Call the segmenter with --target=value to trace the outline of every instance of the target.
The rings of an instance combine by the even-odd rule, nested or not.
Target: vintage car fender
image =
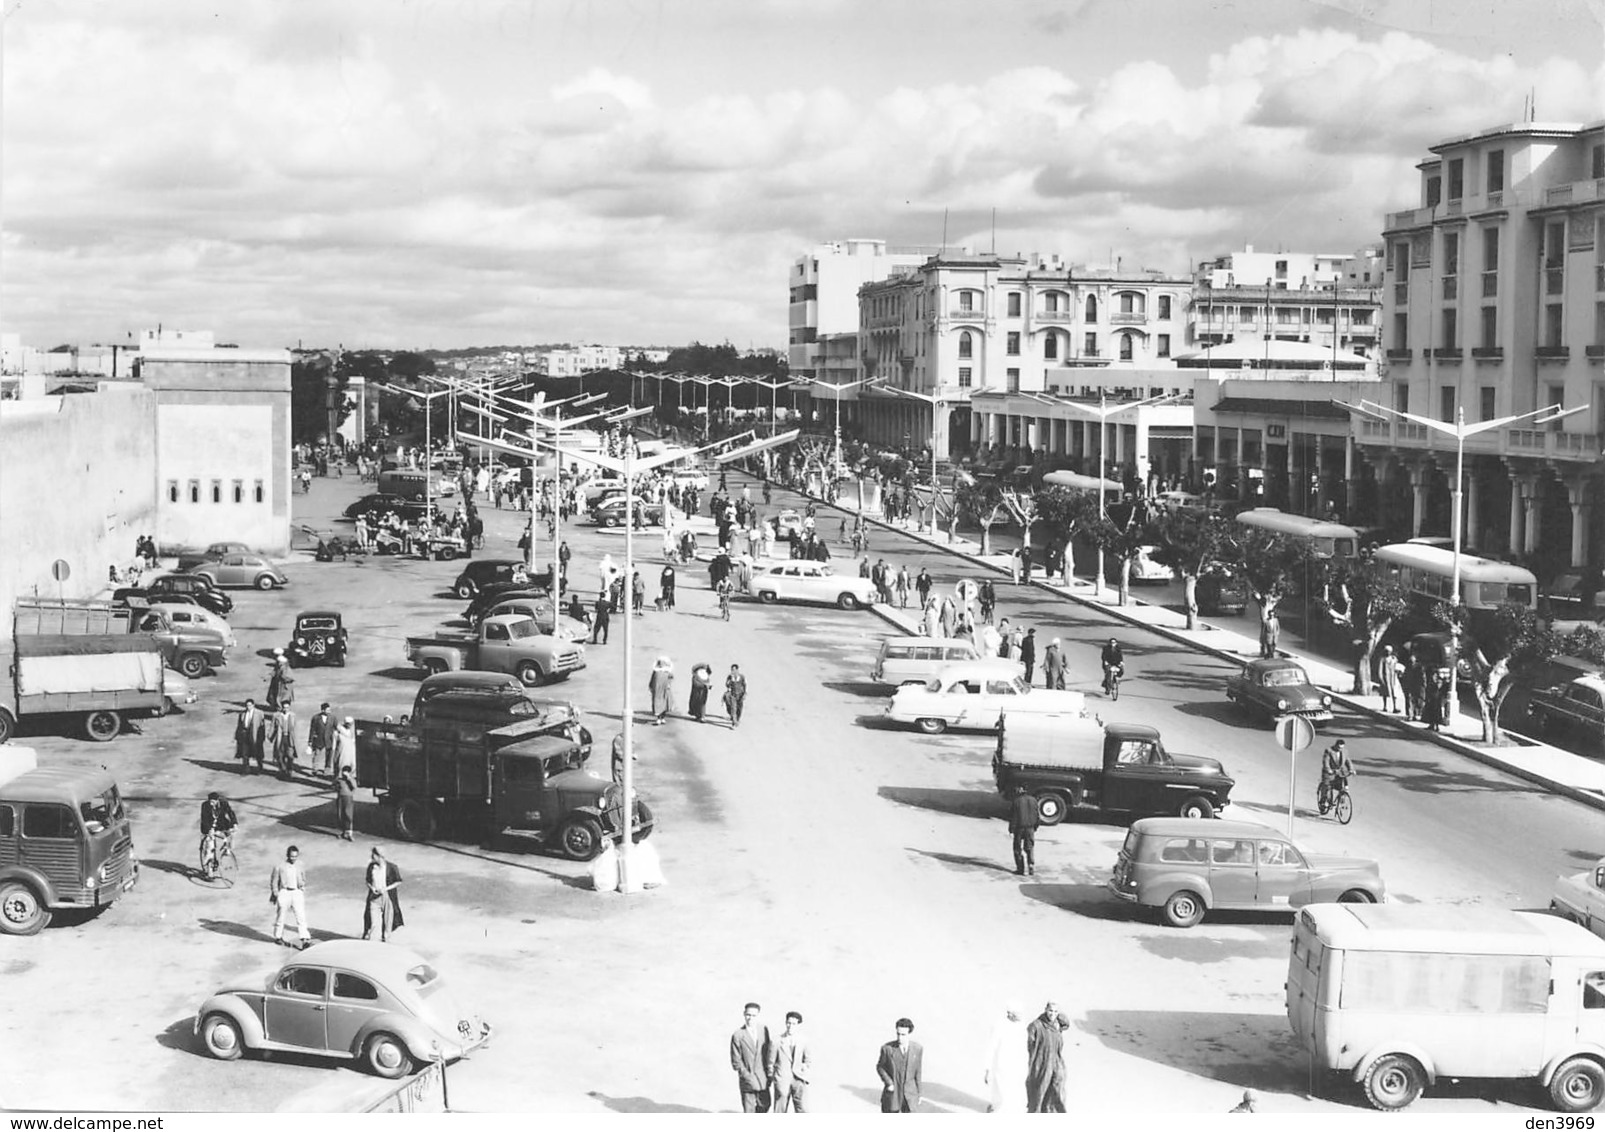
[[[1206,875],[1189,873],[1168,876],[1161,882],[1150,883],[1147,887],[1139,885],[1137,892],[1139,904],[1161,907],[1177,892],[1183,890],[1197,892],[1206,910],[1213,908],[1213,893]]]
[[[379,1015],[356,1032],[350,1051],[353,1057],[360,1057],[367,1042],[375,1033],[389,1033],[401,1040],[414,1060],[421,1062],[432,1061],[437,1057],[437,1045],[440,1052],[459,1053],[461,1043],[444,1041],[431,1029],[410,1016],[391,1012]],[[448,1045],[455,1047],[451,1052],[444,1049]]]
[[[1543,1087],[1547,1088],[1561,1065],[1575,1057],[1586,1056],[1605,1063],[1605,1046],[1593,1043],[1579,1043],[1554,1056],[1543,1068],[1538,1076],[1538,1083]]]
[[[19,881],[31,887],[38,896],[41,903],[47,909],[61,907],[60,895],[54,888],[48,877],[32,868],[20,863],[0,869],[0,882]]]
[[[1409,1056],[1418,1062],[1422,1068],[1428,1086],[1434,1084],[1436,1079],[1436,1070],[1435,1063],[1425,1049],[1413,1042],[1392,1042],[1375,1045],[1357,1060],[1351,1072],[1352,1079],[1357,1083],[1362,1082],[1372,1066],[1378,1059],[1391,1054],[1399,1054]]]
[[[260,1018],[237,994],[226,992],[212,995],[204,1001],[196,1013],[193,1028],[194,1034],[199,1037],[204,1019],[210,1014],[221,1013],[229,1017],[239,1030],[243,1046],[250,1049],[262,1049],[265,1041],[265,1036]]]

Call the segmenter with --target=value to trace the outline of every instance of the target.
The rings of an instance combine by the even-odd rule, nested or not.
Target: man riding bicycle
[[[1116,681],[1123,675],[1124,657],[1122,647],[1115,638],[1110,638],[1102,650],[1100,658],[1103,670],[1103,690],[1107,695]]]
[[[214,790],[203,803],[200,818],[200,857],[204,868],[210,873],[221,853],[221,846],[229,844],[238,822],[230,803]]]
[[[1317,798],[1319,811],[1324,814],[1339,795],[1347,790],[1349,781],[1354,773],[1354,766],[1347,752],[1344,740],[1339,739],[1322,752],[1320,779]]]

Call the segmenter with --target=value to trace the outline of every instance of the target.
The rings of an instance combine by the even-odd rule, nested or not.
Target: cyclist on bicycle
[[[200,854],[204,863],[210,858],[215,859],[216,854],[208,855],[208,844],[214,837],[226,843],[230,840],[238,822],[230,803],[214,790],[202,804],[200,819],[200,829],[201,835]]]
[[[1106,694],[1111,690],[1113,682],[1123,675],[1124,657],[1121,645],[1115,638],[1110,638],[1101,651],[1101,662],[1103,670],[1103,688]]]
[[[1322,752],[1320,779],[1318,790],[1318,806],[1323,814],[1341,793],[1347,790],[1349,781],[1354,773],[1354,766],[1347,752],[1344,740],[1339,739]]]

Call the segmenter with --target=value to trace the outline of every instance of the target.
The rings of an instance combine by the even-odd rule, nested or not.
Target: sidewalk
[[[1460,710],[1444,731],[1434,733],[1425,726],[1382,711],[1380,695],[1353,696],[1353,673],[1328,661],[1283,648],[1278,652],[1302,663],[1314,684],[1330,692],[1335,702],[1495,768],[1605,811],[1605,765],[1529,738],[1502,732],[1509,745],[1491,749],[1481,743],[1482,727],[1480,716]],[[1258,638],[1201,618],[1199,630],[1187,631],[1185,614],[1132,597],[1129,605],[1119,606],[1116,584],[1109,582],[1101,599],[1097,596],[1095,583],[1076,578],[1069,586],[1034,579],[1031,584],[1177,642],[1239,664],[1259,656]],[[865,521],[909,537],[1003,575],[1009,574],[1006,555],[982,556],[977,542],[958,536],[950,543],[945,535],[899,526],[867,513]],[[913,635],[919,628],[908,614],[876,606],[874,610],[890,623]]]

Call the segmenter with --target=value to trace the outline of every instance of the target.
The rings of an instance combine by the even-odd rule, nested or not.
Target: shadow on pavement
[[[938,1082],[924,1082],[922,1090],[922,1100],[918,1111],[959,1111],[985,1113],[988,1101]],[[881,1089],[859,1086],[844,1086],[843,1091],[860,1099],[878,1110],[881,1098]]]
[[[1013,875],[1012,862],[994,859],[952,854],[920,849],[911,847],[910,851],[944,864],[979,869]]]
[[[1185,715],[1240,728],[1244,730],[1261,730],[1268,736],[1271,734],[1268,728],[1262,728],[1250,721],[1240,708],[1228,701],[1186,702],[1174,704],[1172,709]]]
[[[1203,691],[1215,695],[1223,695],[1223,682],[1217,674],[1176,669],[1140,669],[1132,666],[1132,650],[1127,650],[1128,656],[1126,671],[1129,675],[1122,682],[1123,686],[1134,680],[1144,681],[1155,680],[1166,685]]]
[[[202,1054],[194,1029],[194,1016],[187,1016],[173,1022],[156,1035],[155,1040],[163,1048],[195,1054]]]
[[[369,672],[369,675],[394,680],[416,682],[421,682],[423,674],[420,669],[410,666],[398,666]]]
[[[1423,761],[1395,760],[1377,765],[1368,771],[1369,776],[1391,780],[1402,788],[1413,792],[1436,793],[1448,791],[1508,794],[1518,793],[1536,796],[1548,796],[1551,792],[1538,786],[1513,779],[1486,777],[1472,770],[1460,771]],[[1357,801],[1364,791],[1356,794]]]
[[[203,917],[198,920],[199,925],[209,931],[219,934],[269,944],[273,943],[272,935],[253,927],[233,921],[211,919]]]
[[[1021,885],[1020,893],[1034,900],[1096,920],[1125,922],[1140,917],[1141,909],[1132,907],[1112,896],[1104,886],[1097,884],[1061,884],[1028,882]]]
[[[888,686],[869,681],[823,681],[822,686],[831,690],[859,696],[866,698],[885,698],[890,695],[892,689]]]
[[[904,805],[960,816],[987,819],[1006,817],[1006,803],[994,793],[990,794],[982,791],[908,787],[882,786],[876,792],[882,797]]]
[[[162,872],[187,877],[194,873],[194,868],[186,864],[170,861],[141,858],[139,863],[142,870],[147,868]]]
[[[1221,1096],[1221,1112],[1228,1110],[1245,1088],[1303,1095],[1308,1087],[1308,1058],[1289,1028],[1285,1014],[1253,1014],[1167,1010],[1116,1011],[1092,1009],[1076,1026],[1111,1050],[1232,1086]]]
[[[586,1094],[604,1105],[610,1111],[625,1113],[707,1113],[711,1110],[696,1107],[656,1101],[645,1097],[615,1097],[593,1091]]]

